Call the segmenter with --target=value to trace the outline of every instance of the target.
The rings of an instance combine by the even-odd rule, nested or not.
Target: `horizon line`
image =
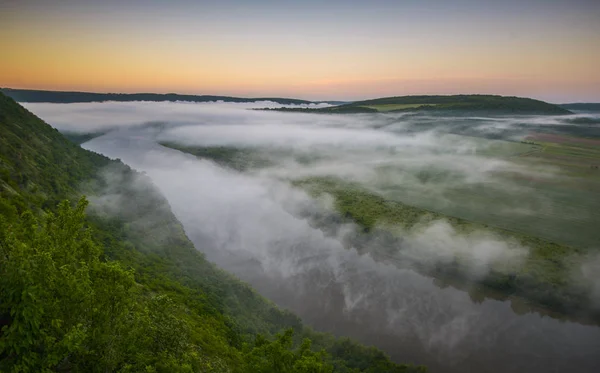
[[[511,97],[532,99],[552,104],[591,104],[600,103],[591,101],[553,102],[542,100],[526,96],[507,95],[484,93],[469,93],[441,94],[412,94],[372,97],[355,100],[329,99],[323,99],[313,100],[301,98],[278,96],[239,96],[223,94],[210,94],[188,93],[166,92],[167,93],[155,92],[145,92],[141,91],[137,92],[99,91],[73,90],[60,90],[46,89],[26,88],[0,87],[0,90],[11,90],[32,91],[64,93],[99,94],[130,95],[148,94],[161,95],[167,95],[190,96],[203,97],[208,96],[229,98],[252,99],[285,99],[303,101],[314,103],[323,102],[344,102],[349,103],[377,99],[395,97],[424,96],[488,96]]]

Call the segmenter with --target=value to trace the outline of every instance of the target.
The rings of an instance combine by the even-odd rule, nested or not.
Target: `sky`
[[[172,1],[90,0],[0,0],[0,83],[1,87],[104,92],[142,92],[234,95],[251,97],[282,96],[319,100],[354,100],[395,95],[430,94],[485,93],[533,97],[552,102],[600,102],[600,1],[588,0],[557,1],[553,0],[457,1],[434,0],[430,1],[348,1],[231,0],[209,1],[176,0]]]

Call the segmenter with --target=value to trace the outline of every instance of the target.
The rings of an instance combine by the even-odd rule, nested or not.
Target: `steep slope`
[[[277,370],[283,372],[396,372],[422,369],[392,364],[381,351],[310,330],[293,314],[279,309],[245,284],[211,264],[194,248],[165,200],[147,178],[121,163],[82,149],[9,98],[0,93],[0,269],[0,326],[0,371],[68,371],[249,372]],[[84,199],[75,207],[56,201],[78,198],[84,191],[92,202],[87,217],[84,212],[87,203]],[[279,331],[274,341],[256,336],[263,333],[268,338]]]
[[[65,138],[55,129],[49,126],[9,98],[0,93],[0,196],[5,204],[16,206],[19,212],[28,207],[39,208],[47,208],[56,205],[61,199],[74,197],[78,186],[82,180],[93,178],[98,169],[108,165],[111,160],[91,152],[86,152]],[[5,205],[0,211],[7,212]]]

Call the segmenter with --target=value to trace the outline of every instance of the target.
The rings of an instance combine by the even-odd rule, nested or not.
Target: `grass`
[[[565,160],[569,160],[573,163],[580,163],[592,165],[600,164],[600,147],[591,148],[591,147],[544,142],[538,144],[544,149],[538,154],[535,155],[539,157],[558,156],[563,156]]]
[[[424,195],[414,191],[405,191],[400,188],[392,188],[381,192],[387,198],[400,201],[436,211],[442,214],[480,222],[524,234],[540,237],[552,241],[576,246],[593,248],[598,242],[598,227],[600,223],[600,202],[593,190],[577,190],[578,182],[573,186],[565,184],[554,184],[524,179],[510,180],[510,175],[502,175],[506,183],[516,190],[505,190],[499,187],[491,187],[484,184],[467,185],[448,188],[437,194]]]
[[[496,139],[489,139],[481,137],[463,135],[448,133],[443,135],[445,139],[449,140],[453,144],[457,147],[466,144],[475,150],[475,155],[504,158],[508,157],[517,156],[531,152],[539,151],[542,146],[535,144],[524,142],[500,140]]]
[[[590,166],[600,165],[600,148],[593,149],[584,144],[579,146],[553,143],[527,143],[471,138],[476,142],[477,154],[493,158],[510,158],[511,162],[527,170],[531,170],[531,174],[504,171],[489,172],[485,180],[478,183],[457,183],[452,174],[439,169],[420,170],[416,172],[388,167],[376,171],[376,176],[368,186],[371,191],[379,194],[390,200],[398,201],[443,214],[482,223],[564,244],[587,248],[598,248],[599,236],[597,228],[600,224],[600,199],[597,194],[600,189],[600,170]],[[393,180],[407,176],[417,179],[415,183],[397,183]],[[457,146],[464,140],[464,136],[448,135],[455,139]]]

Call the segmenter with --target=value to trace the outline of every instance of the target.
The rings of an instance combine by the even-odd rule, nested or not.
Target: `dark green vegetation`
[[[80,181],[94,179],[98,169],[109,165],[111,160],[91,152],[86,152],[63,136],[55,129],[47,125],[8,97],[0,94],[0,211],[4,216],[12,212],[9,204],[17,208],[16,213],[21,213],[28,209],[39,210],[53,208],[65,198],[77,198],[75,191]]]
[[[84,133],[66,132],[62,132],[63,136],[67,138],[69,140],[79,145],[84,143],[94,138],[101,136],[105,134],[105,132],[94,132]]]
[[[129,102],[134,101],[165,101],[208,102],[213,101],[236,102],[241,103],[259,101],[271,101],[283,104],[308,104],[312,101],[286,98],[244,98],[224,96],[206,95],[183,95],[171,93],[167,94],[143,93],[128,94],[112,93],[69,92],[63,91],[53,91],[33,90],[2,88],[1,92],[19,102],[37,102],[60,103],[94,102],[111,101]]]
[[[304,326],[296,316],[280,309],[260,296],[247,285],[209,263],[192,245],[164,199],[146,177],[133,171],[121,163],[82,149],[10,99],[0,94],[0,324],[0,371],[25,372],[57,371],[80,372],[133,371],[156,372],[401,372],[424,369],[393,364],[381,351],[314,331]],[[92,201],[89,215],[85,215],[86,200],[79,197],[82,189]],[[76,206],[61,200],[81,200]]]
[[[271,161],[265,157],[263,157],[254,149],[248,149],[226,146],[204,147],[185,146],[171,142],[160,142],[161,145],[203,158],[210,159],[222,166],[230,167],[238,171],[243,171],[252,168],[266,167],[272,165]]]
[[[553,115],[570,114],[570,111],[562,107],[537,100],[526,98],[489,95],[455,95],[451,96],[410,96],[390,97],[354,102],[342,105],[318,109],[290,109],[286,108],[270,110],[302,112],[332,113],[363,113],[423,111],[434,113],[455,113],[466,114],[470,113],[504,115],[524,114],[533,115]]]

